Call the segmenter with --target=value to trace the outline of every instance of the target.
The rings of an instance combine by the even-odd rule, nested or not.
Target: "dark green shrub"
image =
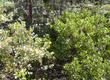
[[[72,57],[72,62],[64,65],[65,70],[67,70],[67,74],[69,75],[69,80],[97,80],[110,79],[110,73],[109,75],[110,69],[110,34],[109,22],[107,18],[103,15],[97,14],[92,14],[92,12],[87,10],[83,10],[85,11],[73,13],[65,12],[60,18],[56,20],[56,23],[51,27],[54,28],[59,33],[58,36],[57,40],[53,43],[52,44],[52,49],[54,50],[55,54],[56,57],[61,60],[64,60],[68,58],[70,59],[69,55],[70,56]]]

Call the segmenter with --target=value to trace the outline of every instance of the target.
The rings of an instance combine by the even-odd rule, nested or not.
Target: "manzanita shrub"
[[[110,79],[110,28],[109,23],[110,25],[110,19],[107,18],[103,15],[97,13],[95,14],[88,10],[82,10],[84,11],[76,12],[66,12],[58,19],[56,21],[54,25],[52,25],[52,29],[53,27],[58,33],[58,37],[56,41],[52,43],[51,49],[55,52],[55,56],[60,60],[70,59],[70,57],[69,57],[70,55],[72,59],[71,62],[64,65],[64,68],[69,77],[69,80],[106,80]]]
[[[27,30],[25,28],[25,23],[23,22],[21,22],[21,24],[17,22],[13,24],[10,24],[9,29],[0,30],[0,78],[3,80],[3,78],[9,76],[7,75],[11,75],[15,76],[15,78],[22,80],[27,80],[27,75],[33,74],[34,73],[27,71],[30,70],[32,68],[31,64],[34,60],[34,62],[38,62],[40,66],[41,64],[42,66],[42,58],[48,56],[49,58],[48,54],[51,55],[51,53],[46,50],[50,47],[51,41],[50,43],[49,39],[45,38],[41,38],[37,37],[38,36],[33,33],[33,29]],[[38,63],[33,63],[36,64]]]

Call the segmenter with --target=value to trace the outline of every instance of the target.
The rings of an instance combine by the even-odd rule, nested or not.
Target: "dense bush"
[[[65,70],[67,70],[67,74],[69,75],[69,80],[97,80],[110,79],[110,73],[109,75],[110,69],[110,48],[110,28],[109,26],[110,20],[108,19],[103,15],[97,14],[93,14],[91,11],[85,10],[81,12],[71,13],[65,12],[60,18],[56,20],[56,23],[51,27],[54,28],[59,34],[57,40],[52,44],[52,48],[54,51],[56,56],[62,60],[62,59],[65,60],[61,57],[65,57],[66,60],[70,55],[72,58],[72,62],[64,65]]]
[[[59,79],[61,80],[65,79],[66,80],[109,80],[110,78],[110,58],[110,22],[110,12],[109,5],[105,5],[101,6],[97,5],[101,2],[98,2],[103,0],[94,0],[98,1],[95,4],[87,4],[88,2],[82,3],[86,0],[81,0],[81,2],[77,0],[75,0],[76,2],[81,4],[76,4],[72,5],[72,0],[38,0],[36,3],[36,0],[32,0],[31,7],[29,8],[28,0],[18,0],[20,1],[12,0],[8,0],[11,1],[15,1],[13,2],[4,2],[4,4],[0,5],[0,80],[55,80]],[[63,13],[62,12],[63,10],[67,10]],[[32,19],[32,23],[28,22],[31,21],[30,19]],[[28,29],[25,28],[28,26]],[[31,14],[31,18],[29,18],[30,16]],[[71,4],[68,3],[70,2]]]
[[[38,66],[42,65],[42,58],[47,56],[48,54],[50,55],[52,54],[47,51],[48,47],[49,49],[50,41],[48,39],[44,38],[38,38],[37,35],[35,35],[32,31],[34,30],[30,29],[28,32],[25,28],[25,24],[26,23],[22,22],[22,24],[21,24],[17,22],[18,23],[10,24],[9,30],[0,30],[0,68],[1,72],[0,70],[1,77],[5,76],[6,78],[8,75],[12,75],[14,76],[15,74],[15,77],[20,78],[22,80],[27,80],[25,76],[29,74],[28,69],[31,69],[32,68],[31,63],[34,61],[39,64],[41,64]]]

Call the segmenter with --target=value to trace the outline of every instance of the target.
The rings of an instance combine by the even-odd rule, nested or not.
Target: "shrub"
[[[27,30],[25,28],[25,24],[23,21],[21,24],[17,22],[13,24],[10,24],[9,29],[0,30],[0,63],[1,61],[0,66],[0,68],[2,68],[0,72],[1,77],[3,77],[3,74],[6,78],[8,74],[9,75],[13,75],[14,76],[15,74],[15,77],[23,80],[28,80],[26,79],[29,72],[28,70],[32,68],[31,63],[32,62],[34,61],[40,63],[41,66],[42,62],[42,59],[45,55],[45,58],[48,54],[52,54],[47,51],[47,50],[49,47],[51,43],[49,40],[50,39],[45,38],[41,38],[37,37],[38,36],[33,33],[33,29]]]
[[[13,14],[12,9],[13,11],[14,5],[12,2],[6,2],[3,4],[4,3],[1,4],[0,2],[0,26],[2,22],[3,24],[4,22],[12,20]],[[1,25],[0,27],[1,29]]]
[[[71,63],[65,64],[64,68],[69,76],[69,80],[97,80],[110,79],[110,73],[109,75],[110,67],[110,59],[109,61],[110,55],[110,34],[109,25],[110,21],[103,15],[99,14],[94,14],[90,11],[86,10],[84,10],[80,12],[73,12],[75,13],[69,12],[65,12],[60,18],[56,20],[56,23],[51,27],[53,28],[58,32],[58,36],[57,40],[53,43],[52,44],[51,48],[54,50],[56,58],[57,56],[59,60],[64,60],[68,58],[71,59],[67,56],[71,56],[72,57],[72,61]]]

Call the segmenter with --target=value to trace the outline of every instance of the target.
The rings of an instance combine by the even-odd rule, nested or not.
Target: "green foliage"
[[[3,23],[7,21],[14,20],[12,19],[13,15],[13,12],[12,11],[14,7],[14,4],[12,2],[8,1],[7,1],[3,3],[1,3],[0,8],[0,23]]]
[[[0,61],[2,61],[4,65],[4,67],[2,71],[0,71],[1,74],[7,75],[11,73],[14,75],[15,74],[17,78],[20,78],[22,80],[26,80],[28,79],[24,79],[27,74],[28,71],[24,69],[27,68],[25,69],[31,68],[31,62],[34,61],[39,61],[41,65],[42,63],[42,58],[47,55],[50,54],[47,50],[49,47],[49,46],[51,43],[48,39],[44,38],[40,38],[36,36],[33,32],[33,29],[30,29],[28,32],[25,28],[25,24],[23,21],[22,24],[21,24],[17,22],[13,24],[10,24],[9,30],[0,30]]]
[[[22,80],[27,80],[26,77],[27,73],[28,74],[26,70],[27,69],[22,69],[18,71],[15,73],[16,78],[15,76],[16,79],[18,77]]]
[[[55,52],[55,54],[58,58],[63,59],[62,57],[68,58],[68,56],[72,56],[73,58],[72,62],[67,64],[65,64],[64,68],[66,69],[70,79],[68,80],[90,80],[88,79],[97,80],[110,79],[110,73],[109,75],[110,67],[110,59],[109,61],[110,55],[110,38],[109,22],[107,18],[103,15],[97,14],[92,14],[92,12],[87,10],[85,10],[81,12],[71,13],[65,12],[60,18],[56,20],[56,23],[51,27],[54,28],[59,34],[57,40],[52,44],[52,48]],[[72,48],[72,52],[71,50]]]
[[[67,80],[109,80],[110,78],[110,58],[110,18],[109,5],[97,6],[92,4],[92,5],[84,3],[79,4],[75,5],[70,5],[64,0],[58,0],[54,2],[49,1],[44,1],[44,3],[40,0],[36,1],[32,0],[33,12],[33,21],[32,26],[34,27],[34,31],[31,27],[29,30],[26,30],[26,26],[28,26],[31,24],[27,24],[29,20],[24,20],[27,22],[19,21],[22,20],[27,19],[26,17],[28,13],[28,8],[25,6],[29,6],[26,0],[18,0],[20,1],[12,0],[8,0],[11,1],[15,1],[13,2],[5,2],[1,4],[0,5],[0,28],[3,26],[7,25],[5,29],[0,29],[0,80],[8,80],[9,77],[13,77],[15,78],[10,78],[10,80],[16,80],[14,79],[21,80],[40,80],[38,79],[47,80],[57,80],[60,76]],[[69,11],[62,14],[62,11],[66,9],[67,11]],[[51,21],[52,25],[49,24],[49,21]],[[80,1],[76,0],[76,2],[80,3]],[[57,16],[57,19],[54,18],[54,16]],[[49,33],[49,36],[44,34]],[[68,75],[69,79],[66,78]],[[82,9],[81,6],[85,8]],[[39,34],[37,35],[35,33],[35,32]],[[100,9],[97,7],[101,7]],[[73,10],[74,12],[71,11]],[[40,36],[39,38],[38,35]],[[66,72],[66,77],[65,75]]]

